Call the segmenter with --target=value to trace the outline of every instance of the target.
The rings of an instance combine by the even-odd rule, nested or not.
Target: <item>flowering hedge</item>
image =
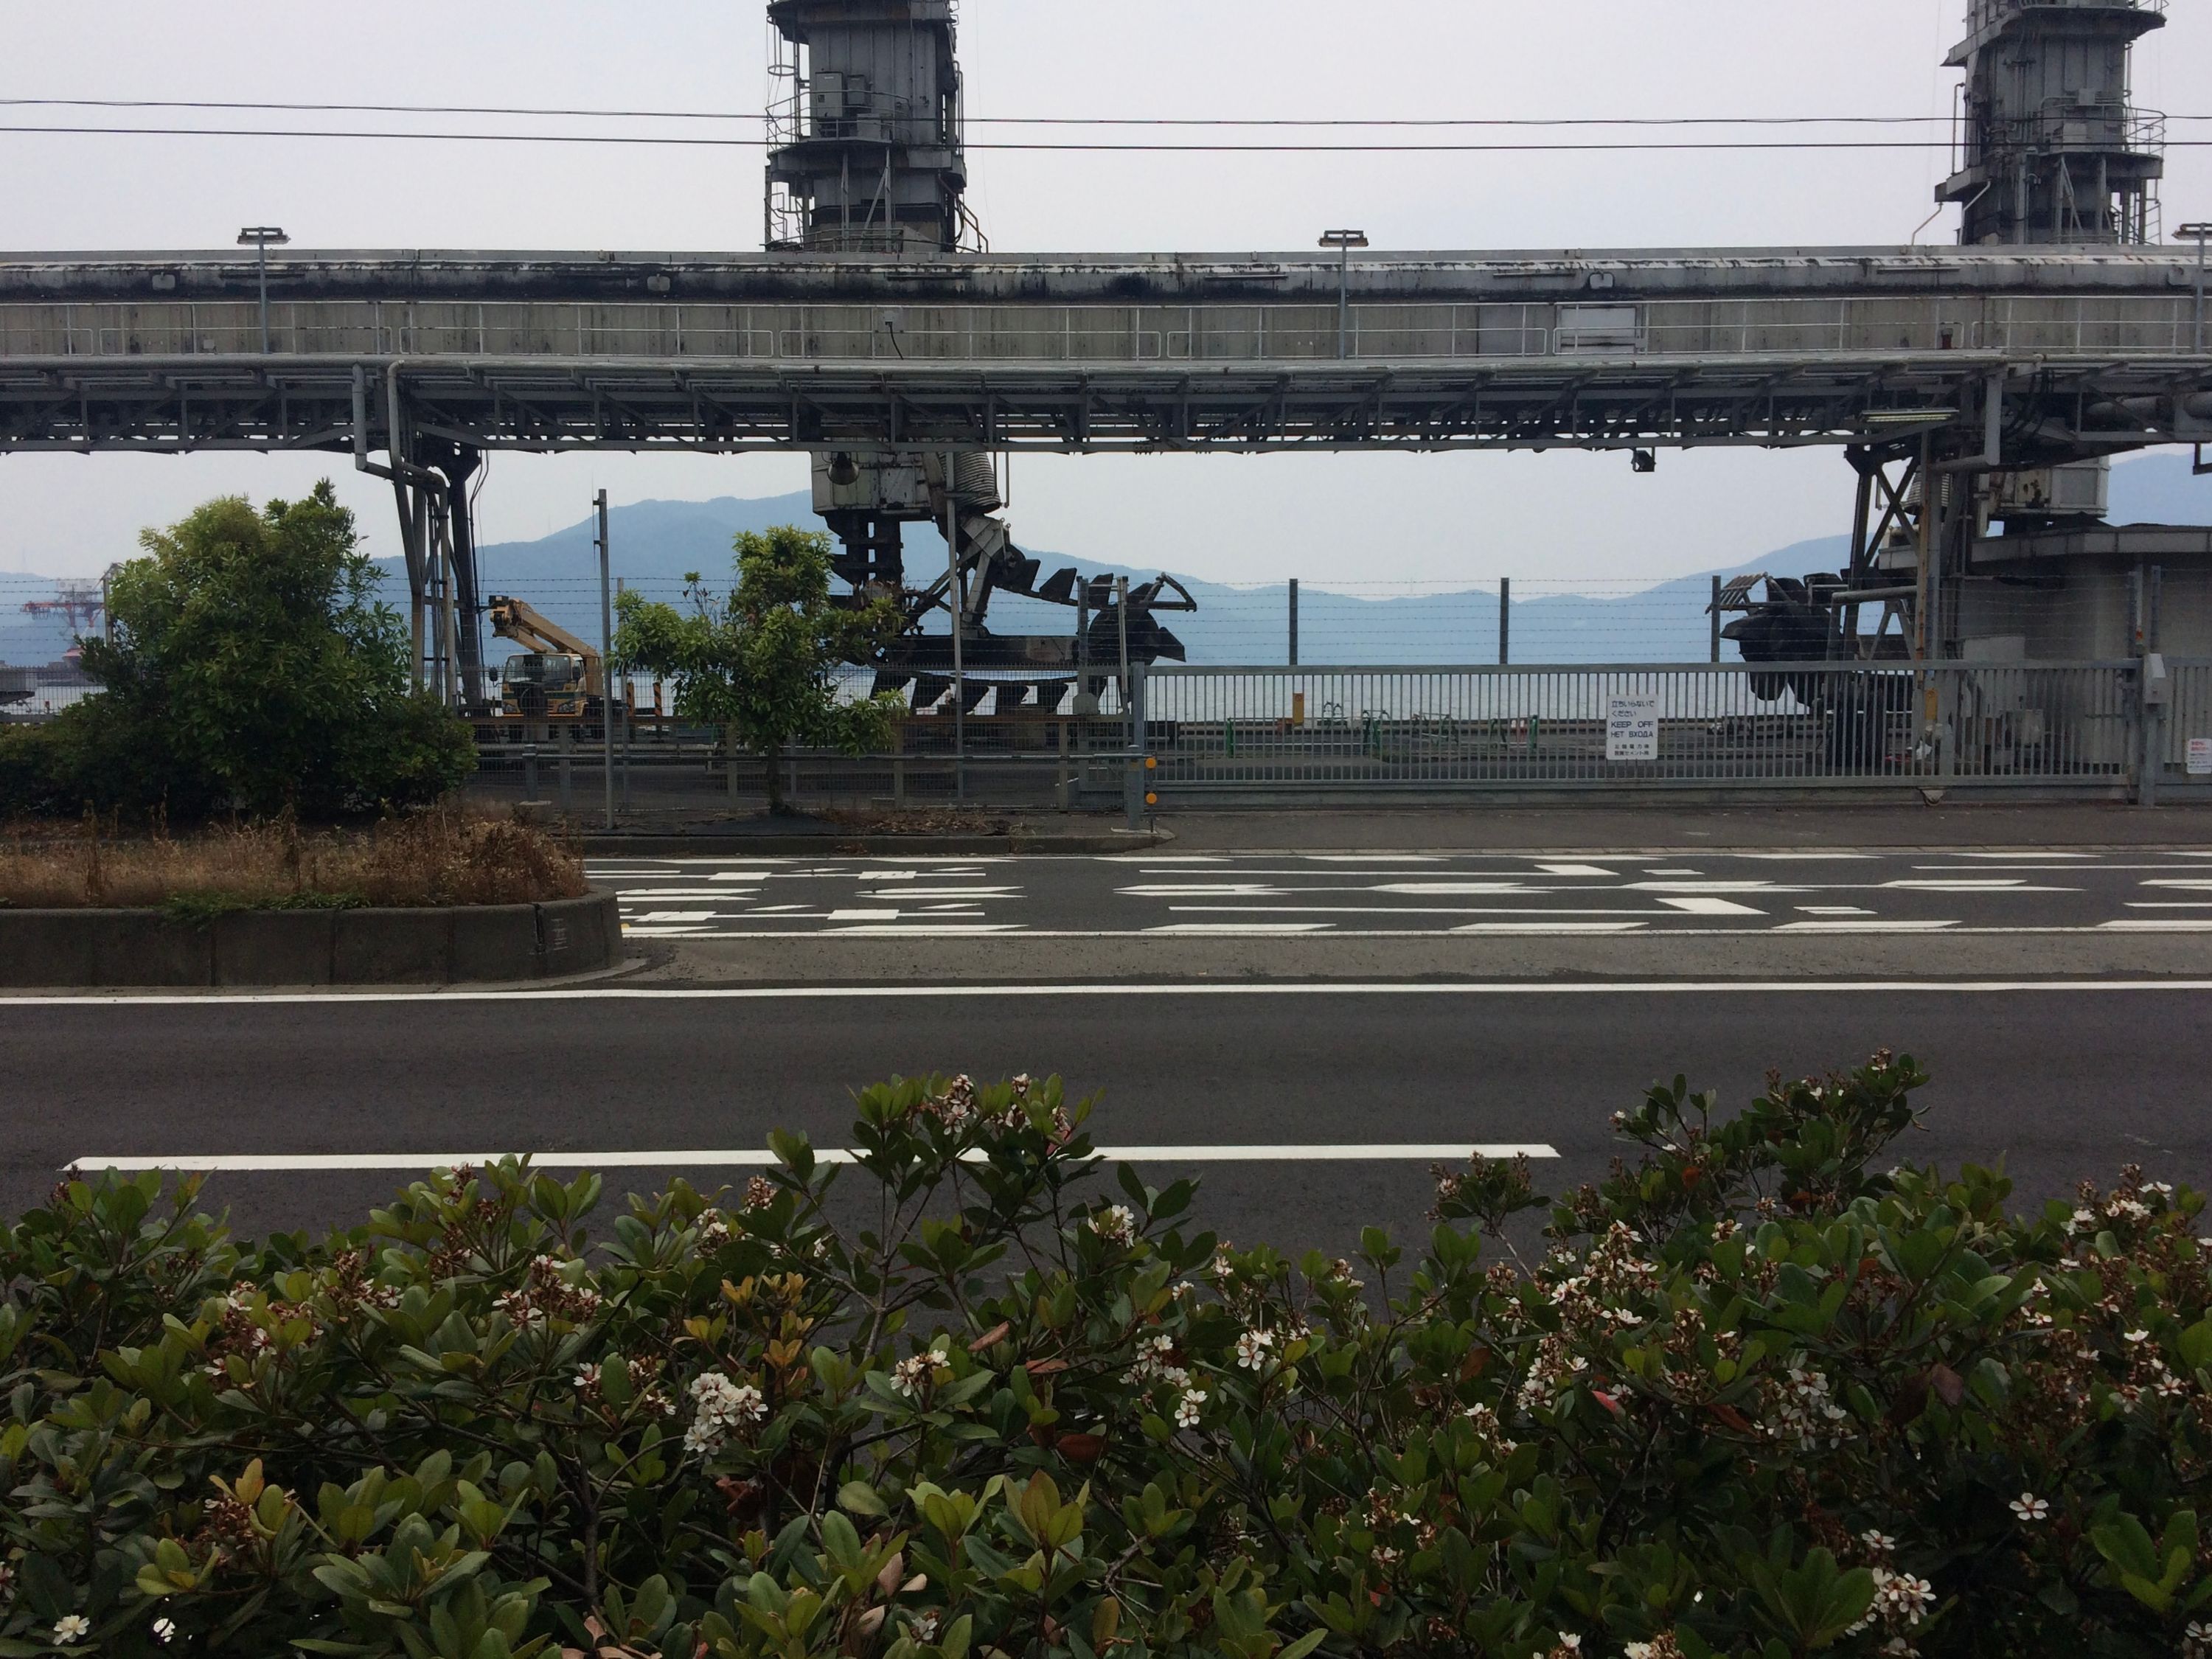
[[[1541,1215],[1525,1165],[1440,1170],[1436,1225],[1418,1260],[1370,1230],[1356,1260],[1290,1261],[1194,1231],[1192,1185],[1103,1175],[1057,1082],[901,1081],[860,1097],[852,1170],[778,1136],[778,1165],[726,1201],[679,1186],[586,1235],[601,1188],[511,1165],[442,1173],[337,1239],[241,1244],[152,1177],[70,1182],[0,1240],[6,1476],[0,1655],[204,1652],[501,1659],[532,1655],[985,1656],[1437,1655],[2207,1654],[2212,1569],[2197,1519],[2212,1440],[2212,1329],[2198,1200],[2139,1178],[2013,1219],[2000,1173],[1887,1169],[1923,1076],[1887,1055],[1848,1077],[1783,1084],[1729,1121],[1679,1080],[1615,1120],[1636,1159]]]

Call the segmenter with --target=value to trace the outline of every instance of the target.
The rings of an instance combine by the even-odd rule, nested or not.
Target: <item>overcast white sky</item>
[[[1964,0],[965,0],[961,38],[972,114],[1305,117],[1948,113],[1956,77],[1940,61],[1960,29]],[[1033,545],[1091,559],[1167,566],[1217,580],[1337,581],[1662,578],[1848,527],[1848,472],[1832,453],[1666,454],[1656,477],[1632,477],[1625,457],[1027,458],[1014,464],[1016,533]],[[973,202],[998,250],[1295,249],[1331,226],[1364,226],[1381,249],[1903,243],[1929,213],[1942,152],[1443,156],[976,155]],[[0,245],[27,250],[227,246],[241,223],[281,223],[300,246],[756,250],[761,223],[758,151],[0,135]],[[761,0],[389,0],[371,12],[308,0],[84,0],[75,6],[10,7],[0,97],[193,98],[756,111],[763,100],[767,33]],[[387,495],[325,457],[0,457],[0,569],[88,574],[131,550],[136,530],[221,492],[290,494],[329,473],[360,509],[377,552],[394,551]],[[498,457],[481,504],[486,540],[530,538],[579,519],[600,486],[617,499],[768,495],[804,486],[803,458]],[[2212,58],[2212,5],[2192,0],[2137,52],[2136,102],[2183,114]],[[2212,213],[2207,152],[2179,149],[2169,161],[2167,223]],[[1950,214],[1923,235],[1949,240]]]

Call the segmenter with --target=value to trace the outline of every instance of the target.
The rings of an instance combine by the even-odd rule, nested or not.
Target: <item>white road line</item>
[[[1472,924],[1448,930],[1454,936],[1513,935],[1521,936],[1571,936],[1630,933],[1646,927],[1644,921],[1618,922],[1486,922]]]
[[[1183,923],[1158,926],[1144,931],[1148,935],[1255,936],[1313,933],[1330,930],[1334,924],[1324,922],[1275,923]]]
[[[932,938],[1002,934],[1023,931],[1018,924],[973,924],[945,922],[938,923],[878,923],[827,928],[818,936],[851,938]]]
[[[1317,1144],[1108,1146],[1097,1148],[1098,1157],[1115,1163],[1220,1164],[1298,1162],[1460,1162],[1470,1158],[1558,1159],[1558,1149],[1544,1143],[1439,1144]],[[521,1152],[489,1153],[223,1154],[92,1155],[78,1158],[64,1167],[68,1172],[184,1170],[228,1173],[404,1172],[481,1166]],[[546,1170],[763,1168],[776,1164],[775,1154],[763,1149],[539,1152],[528,1154],[537,1168]],[[858,1155],[848,1149],[816,1149],[815,1160],[820,1164],[857,1164]]]
[[[1525,881],[1489,881],[1432,882],[1383,884],[1368,890],[1377,893],[1407,896],[1487,896],[1538,894],[1552,890],[1529,887]]]
[[[1663,897],[1659,900],[1662,904],[1685,914],[1714,916],[1725,915],[1764,915],[1766,912],[1727,899],[1708,896],[1691,897]]]
[[[1535,866],[1538,873],[1555,877],[1609,877],[1615,873],[1612,871],[1598,866],[1585,864],[1540,863]]]
[[[2101,925],[2100,931],[2184,933],[2212,932],[2212,920],[2174,918],[2126,918],[2106,921]]]
[[[1859,921],[1822,920],[1784,923],[1768,931],[1778,933],[1929,933],[1955,929],[1960,925],[1955,921],[1905,921],[1887,920]]]
[[[1536,997],[1851,994],[2196,994],[2212,992],[2212,979],[2112,979],[1896,980],[1725,980],[1382,981],[1093,982],[995,984],[678,988],[665,989],[607,984],[536,990],[461,990],[228,993],[0,996],[0,1007],[49,1010],[206,1006],[480,1003],[492,1005],[596,1001],[1005,1000],[1057,998],[1369,997]],[[1739,939],[1768,930],[1672,930],[1667,936],[1719,936]],[[2093,933],[2094,929],[1982,931]],[[1109,936],[1030,934],[1041,938]]]
[[[1170,905],[1171,913],[1189,914],[1354,915],[1406,917],[1431,916],[1597,917],[1650,917],[1650,912],[1618,908],[1505,906],[1437,907],[1431,906],[1370,906],[1225,904],[1222,905]]]

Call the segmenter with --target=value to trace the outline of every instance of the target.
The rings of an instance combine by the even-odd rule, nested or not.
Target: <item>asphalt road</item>
[[[1005,938],[1097,939],[1299,937],[1378,939],[1765,935],[1784,939],[1837,936],[2212,933],[2212,851],[1929,851],[1802,850],[1525,854],[1302,852],[959,859],[721,859],[594,860],[594,880],[621,893],[626,931],[635,940],[964,939]]]
[[[1183,1166],[1204,1174],[1201,1220],[1239,1241],[1346,1250],[1363,1222],[1416,1231],[1428,1201],[1427,1148],[1486,1145],[1549,1147],[1539,1176],[1553,1189],[1599,1176],[1614,1152],[1607,1115],[1676,1070],[1741,1102],[1771,1068],[1817,1073],[1893,1046],[1934,1069],[1929,1127],[1904,1152],[1914,1160],[2007,1160],[2028,1200],[2051,1197],[2133,1160],[2177,1182],[2212,1181],[2212,1117],[2203,1074],[2212,1042],[2212,993],[2197,985],[1828,988],[1255,984],[1139,987],[672,991],[610,983],[550,994],[0,1001],[0,1212],[38,1200],[75,1160],[262,1161],[216,1175],[209,1194],[252,1232],[357,1220],[411,1170],[491,1152],[532,1151],[599,1163],[620,1154],[610,1189],[648,1188],[677,1173],[716,1185],[736,1180],[775,1125],[842,1145],[848,1089],[902,1071],[1055,1072],[1102,1097],[1093,1130],[1103,1144],[1154,1148],[1145,1168],[1156,1182]],[[2105,869],[2099,902],[2128,903],[2144,872]]]

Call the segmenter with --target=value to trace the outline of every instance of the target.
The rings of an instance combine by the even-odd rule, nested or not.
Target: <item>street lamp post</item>
[[[237,239],[240,246],[253,246],[257,249],[259,299],[260,349],[264,356],[270,350],[268,284],[267,250],[269,246],[288,245],[290,239],[281,228],[264,226],[242,228]]]
[[[2176,234],[2179,240],[2195,240],[2197,254],[2194,289],[2194,325],[2193,350],[2202,356],[2205,350],[2206,295],[2207,279],[2206,252],[2208,238],[2212,238],[2212,222],[2198,222],[2180,226]]]
[[[1319,245],[1323,247],[1338,249],[1340,254],[1338,357],[1340,361],[1348,357],[1349,330],[1348,309],[1349,252],[1355,248],[1365,249],[1370,246],[1370,238],[1361,230],[1333,230],[1323,234]]]

